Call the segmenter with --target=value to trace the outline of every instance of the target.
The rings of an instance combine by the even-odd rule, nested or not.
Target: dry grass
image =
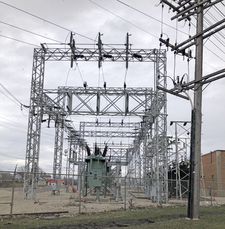
[[[175,229],[180,228],[185,229],[196,228],[203,229],[214,228],[221,229],[225,228],[225,206],[218,207],[201,207],[201,219],[197,221],[193,221],[185,219],[186,213],[186,207],[176,207],[156,208],[136,209],[125,211],[122,210],[109,212],[99,213],[93,213],[83,214],[75,217],[63,218],[55,218],[46,220],[42,218],[28,218],[7,220],[3,220],[0,224],[0,228],[12,229],[14,228],[18,229],[23,228],[61,229],[72,228],[98,229],[115,228],[127,228],[132,229],[137,228],[141,229],[154,228],[171,228]]]

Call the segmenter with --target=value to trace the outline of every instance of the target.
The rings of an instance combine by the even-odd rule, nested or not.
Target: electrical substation
[[[203,92],[212,82],[225,78],[225,68],[220,69],[220,63],[210,59],[212,54],[224,63],[224,59],[207,46],[209,42],[225,54],[220,47],[225,36],[221,31],[225,28],[225,13],[218,6],[225,8],[224,0],[161,0],[153,7],[159,7],[154,16],[122,0],[103,3],[112,8],[118,5],[118,12],[128,16],[132,12],[137,16],[125,18],[103,6],[95,0],[87,0],[87,3],[72,4],[79,6],[82,12],[76,19],[77,24],[84,25],[79,20],[99,19],[88,25],[94,25],[92,29],[84,29],[89,34],[96,35],[97,30],[105,30],[104,34],[99,31],[94,39],[30,12],[0,0],[2,5],[48,25],[45,32],[51,33],[51,29],[64,30],[65,34],[56,30],[53,34],[61,41],[0,20],[3,25],[43,39],[38,45],[12,37],[0,34],[1,38],[7,39],[34,47],[33,51],[31,85],[23,91],[30,91],[30,96],[23,94],[23,99],[28,98],[26,105],[0,82],[0,93],[16,104],[22,114],[28,121],[28,126],[24,127],[14,125],[8,120],[9,125],[26,132],[12,138],[10,133],[9,145],[4,141],[2,156],[7,158],[12,156],[10,148],[14,138],[18,150],[2,168],[16,162],[14,171],[1,169],[0,174],[0,228],[5,217],[12,219],[14,215],[57,216],[67,214],[74,217],[82,213],[98,213],[118,211],[114,214],[125,214],[120,209],[127,210],[129,217],[119,217],[118,222],[113,218],[107,219],[108,223],[95,221],[87,223],[87,228],[126,227],[149,223],[161,223],[165,219],[165,225],[174,223],[174,229],[181,222],[180,217],[191,219],[199,219],[201,209],[207,217],[210,211],[204,207],[225,203],[225,178],[224,174],[225,150],[218,149],[205,153],[210,147],[221,146],[221,132],[209,128],[208,124],[214,124],[219,102],[213,106],[208,101],[212,103],[218,95],[212,89],[206,97],[207,106],[202,106]],[[155,25],[139,20],[138,14],[160,24],[156,30]],[[165,22],[165,8],[172,14],[171,20],[175,25]],[[69,17],[67,4],[63,1],[56,3],[64,6],[63,16]],[[86,227],[78,220],[69,222],[77,228]],[[133,23],[132,19],[152,29],[149,31]],[[14,70],[25,76],[26,71],[17,66]],[[100,9],[111,15],[112,19],[102,15]],[[136,29],[145,33],[146,37],[138,34]],[[22,142],[26,143],[23,150],[18,145]],[[19,157],[20,150],[25,151],[25,156]],[[115,18],[122,20],[124,24],[118,24]],[[15,88],[11,78],[8,84]],[[29,26],[37,26],[33,20]],[[124,38],[118,41],[122,31]],[[11,107],[3,101],[2,106]],[[115,37],[110,33],[115,28]],[[217,84],[218,92],[223,90]],[[15,93],[21,93],[23,86]],[[48,0],[49,4],[46,9],[53,6]],[[31,65],[27,60],[23,64]],[[8,131],[7,126],[2,133]],[[141,217],[135,215],[139,211]],[[211,60],[213,65],[207,65]],[[211,68],[217,69],[211,73]],[[161,19],[158,18],[161,10]],[[161,211],[165,213],[162,218]]]
[[[123,198],[121,194],[124,184],[121,179],[123,174],[126,178],[126,182],[130,182],[129,187],[141,190],[146,197],[158,203],[166,203],[168,199],[167,140],[167,116],[166,93],[158,90],[157,86],[166,87],[166,50],[160,49],[132,49],[129,39],[129,35],[127,32],[125,44],[112,45],[103,43],[101,34],[98,35],[98,41],[95,47],[85,44],[77,44],[73,33],[71,33],[70,40],[65,49],[65,44],[41,44],[40,48],[34,49],[30,105],[26,153],[26,159],[24,188],[25,198],[36,198],[37,192],[41,129],[46,122],[55,122],[55,136],[53,166],[53,180],[62,180],[62,158],[64,149],[63,142],[65,137],[68,142],[67,180],[74,176],[76,170],[78,174],[78,189],[84,196],[94,192],[98,200],[104,195],[110,194],[117,200]],[[101,87],[89,87],[85,81],[83,87],[61,86],[51,89],[44,88],[45,74],[45,65],[50,61],[58,64],[66,60],[71,67],[78,62],[95,62],[99,70],[104,62],[124,62],[124,67],[127,71],[130,64],[136,63],[141,64],[145,62],[153,63],[154,77],[150,76],[155,84],[155,88],[128,88],[125,81],[123,87],[107,87],[107,82]],[[80,122],[80,129],[75,129],[69,117],[83,116],[85,120]],[[87,116],[93,116],[97,119],[93,122],[87,122]],[[126,117],[134,117],[138,119],[134,122],[125,120]],[[108,121],[97,120],[102,116],[108,117]],[[106,139],[104,142],[96,142],[97,138]],[[132,139],[129,145],[122,139]],[[94,139],[90,145],[89,141],[90,138]],[[110,141],[106,138],[115,139],[115,141]]]

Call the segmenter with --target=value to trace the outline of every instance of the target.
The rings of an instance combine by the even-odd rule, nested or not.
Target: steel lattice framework
[[[54,152],[53,171],[53,179],[61,179],[61,170],[62,160],[63,146],[64,128],[64,118],[63,114],[59,114],[56,116],[55,125],[55,137]],[[65,101],[62,97],[61,99],[59,94],[57,104],[59,104],[63,109]]]
[[[127,165],[128,163],[128,152],[132,151],[133,145],[134,144],[124,144],[122,141],[123,138],[126,138],[125,141],[129,138],[133,140],[138,137],[140,133],[139,132],[141,128],[141,123],[139,122],[125,122],[122,120],[121,122],[117,122],[109,120],[108,122],[100,121],[96,120],[95,122],[80,122],[80,135],[83,139],[85,137],[104,138],[101,140],[112,139],[120,139],[120,142],[115,141],[117,142],[111,141],[113,142],[109,143],[109,140],[103,144],[103,143],[98,144],[98,146],[102,151],[107,144],[108,148],[108,158],[110,154],[110,164],[118,164],[119,161],[122,165]],[[95,130],[92,129],[95,128]]]
[[[42,44],[40,48],[34,49],[30,101],[25,166],[24,191],[26,197],[35,198],[38,179],[38,173],[41,127],[43,117],[47,115],[49,124],[52,119],[56,124],[54,159],[54,176],[57,177],[61,174],[61,165],[63,134],[63,128],[68,132],[68,139],[71,149],[75,149],[78,144],[79,150],[83,151],[84,141],[72,125],[68,124],[64,118],[67,115],[88,115],[129,116],[137,116],[141,118],[142,122],[141,130],[135,138],[135,142],[134,149],[143,148],[137,157],[141,159],[142,173],[138,175],[145,177],[145,191],[150,197],[158,202],[167,201],[167,161],[166,128],[166,96],[164,92],[154,91],[149,88],[84,88],[62,87],[52,90],[44,89],[44,75],[46,62],[53,61],[58,62],[69,61],[72,67],[74,62],[81,61],[97,61],[99,69],[103,61],[106,62],[125,62],[127,69],[130,62],[150,62],[154,63],[156,86],[166,87],[166,51],[159,49],[132,49],[127,38],[126,44],[112,45],[103,45],[100,38],[97,46],[82,44],[76,44],[72,35],[69,44]],[[156,189],[156,194],[151,190]]]
[[[100,61],[109,62],[155,62],[158,54],[159,55],[164,58],[165,50],[151,49],[131,49],[127,50],[125,45],[121,44],[117,45],[105,45],[101,49],[93,47],[93,44],[88,45],[84,44],[80,44],[80,47],[69,48],[65,48],[65,44],[55,46],[51,44],[46,45],[46,46],[36,50],[36,55],[42,55],[44,49],[45,55],[45,61],[92,61],[96,62]],[[113,46],[112,48],[109,46]],[[76,45],[79,46],[79,44]],[[123,47],[125,48],[120,48]]]
[[[85,88],[77,87],[60,87],[57,89],[45,89],[43,92],[53,99],[53,101],[57,102],[60,94],[62,99],[67,98],[66,103],[66,107],[68,114],[73,115],[81,115],[120,116],[144,116],[149,108],[152,106],[151,111],[152,109],[156,113],[158,112],[155,107],[153,107],[152,101],[156,100],[156,93],[150,88],[107,88],[108,89],[100,88],[95,88],[91,87]],[[161,106],[162,108],[164,101],[164,95],[161,91],[158,95],[158,100],[161,105],[159,105],[159,111]]]
[[[123,120],[120,122],[111,122],[111,120],[108,121],[110,122],[102,122],[104,121],[99,122],[97,119],[96,122],[80,122],[80,130],[87,128],[92,128],[96,127],[101,128],[105,127],[114,128],[125,128],[140,129],[141,127],[141,123],[139,122],[123,122]]]
[[[136,133],[132,131],[108,131],[101,130],[97,131],[84,131],[82,134],[82,135],[84,138],[88,138],[92,137],[91,138],[95,137],[100,138],[134,138],[138,136],[138,133]]]

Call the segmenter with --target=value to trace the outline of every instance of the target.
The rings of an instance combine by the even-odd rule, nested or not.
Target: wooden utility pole
[[[188,207],[188,217],[192,219],[199,219],[200,195],[200,184],[201,152],[201,134],[202,112],[202,87],[201,83],[196,83],[194,93],[194,107],[192,111],[192,131],[191,152],[190,159],[191,163],[190,174],[190,185],[191,189],[189,190]],[[201,82],[203,71],[202,72],[203,66],[203,5],[199,3],[202,1],[198,0],[197,17],[197,21],[196,34],[200,34],[196,39],[196,49],[195,72],[195,80]]]
[[[191,138],[190,161],[189,191],[188,202],[188,209],[187,216],[191,219],[198,219],[199,217],[200,198],[201,158],[201,134],[202,112],[202,85],[225,77],[224,73],[224,69],[221,70],[203,77],[203,40],[225,28],[225,25],[221,25],[225,22],[225,18],[204,30],[203,28],[204,10],[205,10],[223,1],[221,0],[196,0],[194,1],[182,0],[172,3],[166,0],[161,0],[162,3],[167,5],[177,14],[171,18],[171,20],[176,19],[179,21],[186,20],[191,20],[192,15],[197,15],[196,34],[180,44],[171,44],[168,37],[165,41],[162,37],[163,33],[159,41],[169,47],[178,54],[178,53],[191,59],[190,51],[186,52],[187,49],[194,45],[195,45],[195,77],[194,81],[183,83],[182,80],[174,83],[175,88],[170,90],[162,88],[158,88],[174,95],[190,100],[190,96],[185,96],[178,94],[186,90],[194,89],[194,102],[192,106],[192,117]]]

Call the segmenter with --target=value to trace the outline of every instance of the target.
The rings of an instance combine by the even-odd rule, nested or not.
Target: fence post
[[[127,193],[126,186],[126,175],[125,177],[125,181],[123,182],[125,182],[124,195],[124,210],[126,210],[126,191]]]
[[[79,188],[79,215],[81,212],[81,193],[82,189],[81,188],[82,184],[81,186],[82,178],[82,173],[80,173],[79,175],[78,173],[79,179],[79,185],[80,183]]]
[[[212,202],[213,201],[212,198],[212,187],[210,185],[210,195],[211,207],[213,205]]]
[[[11,218],[13,213],[14,198],[15,184],[15,179],[17,167],[17,166],[16,164],[14,171],[13,177],[12,188],[11,200],[10,207],[10,212]]]

